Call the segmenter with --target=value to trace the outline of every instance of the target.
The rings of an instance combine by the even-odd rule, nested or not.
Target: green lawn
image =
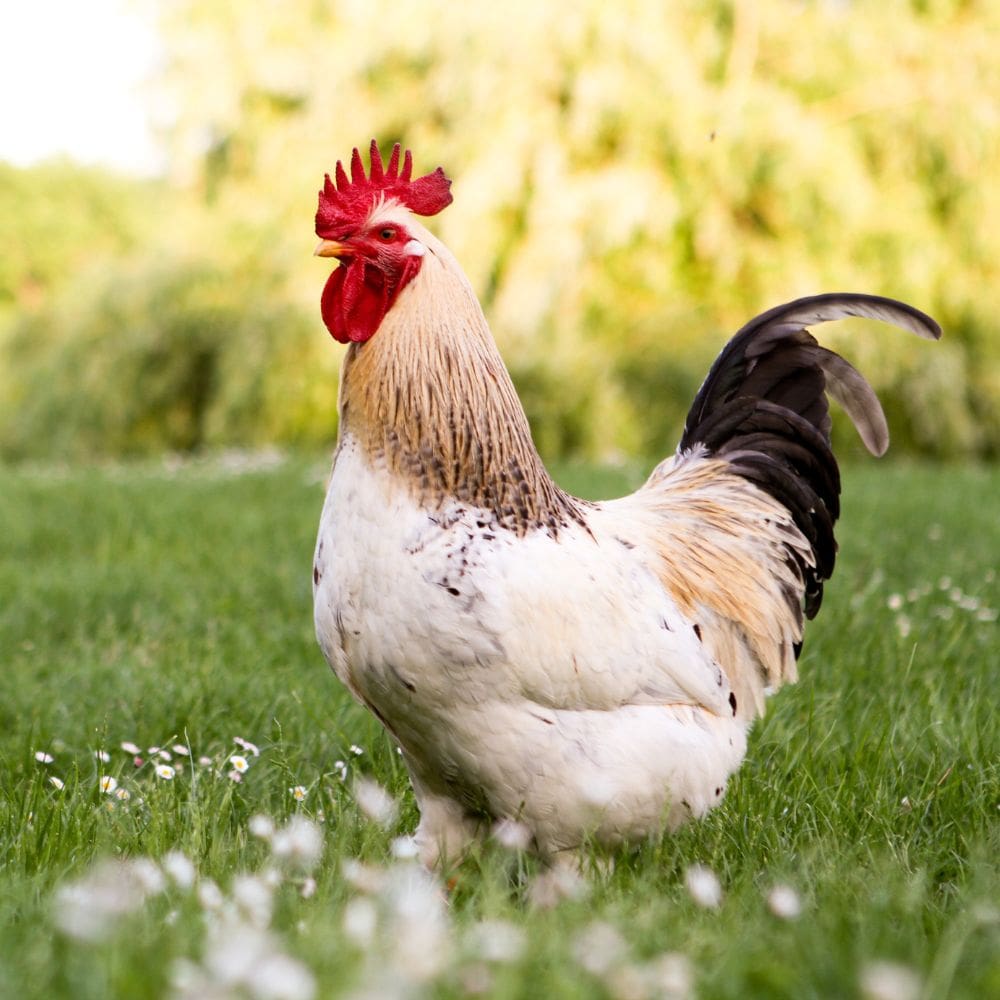
[[[851,997],[867,975],[870,995],[1000,997],[1000,782],[998,592],[1000,470],[865,463],[846,472],[840,563],[800,660],[802,681],[776,697],[722,806],[707,820],[596,870],[553,908],[533,904],[541,894],[536,863],[493,844],[457,871],[447,906],[393,856],[393,840],[415,827],[416,813],[399,758],[376,724],[353,704],[326,667],[312,636],[310,565],[325,464],[292,459],[261,470],[220,462],[81,470],[0,470],[0,997],[309,997],[364,991],[370,996],[415,995],[409,978],[423,976],[429,996],[630,997],[683,996],[686,977],[703,997]],[[324,854],[309,879],[309,826],[269,843],[249,830],[255,815],[283,824],[296,813],[321,821]],[[399,799],[398,819],[384,827],[359,810],[353,791],[357,777],[372,777]],[[714,870],[725,893],[719,908],[700,907],[685,888],[685,871],[696,862]],[[566,468],[563,484],[592,497],[629,488],[626,475]],[[99,858],[162,858],[180,851],[197,866],[196,881],[175,856],[165,887],[158,869],[92,867]],[[777,883],[792,887],[803,908],[797,920],[771,913],[767,895]],[[175,777],[156,777],[152,746],[166,747]],[[129,800],[99,790],[99,775],[113,777]],[[229,775],[238,752],[250,765],[237,783]],[[98,920],[102,906],[123,910],[115,925]],[[235,736],[257,745],[259,756],[233,742]],[[140,747],[140,767],[121,742]]]

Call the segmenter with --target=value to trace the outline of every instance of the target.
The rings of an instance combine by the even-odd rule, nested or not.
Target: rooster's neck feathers
[[[381,465],[425,505],[435,508],[454,500],[489,512],[495,525],[521,534],[537,528],[554,534],[571,522],[583,523],[582,503],[561,490],[549,476],[533,444],[527,419],[472,289],[456,261],[442,244],[411,220],[408,226],[428,249],[419,275],[405,289],[371,341],[352,345],[345,359],[341,385],[341,437],[355,437],[374,465]]]

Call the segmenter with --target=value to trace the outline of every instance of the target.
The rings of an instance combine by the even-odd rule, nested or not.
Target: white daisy
[[[37,762],[48,764],[54,762],[54,757],[51,755],[43,751],[37,751],[34,755]]]
[[[49,781],[56,789],[61,790],[64,788],[64,782],[59,778],[55,776],[50,776]]]
[[[164,780],[172,780],[176,773],[174,768],[168,764],[160,764],[155,767],[155,772],[158,777]]]
[[[385,827],[390,827],[395,820],[397,813],[397,803],[381,785],[371,779],[363,778],[357,781],[354,788],[355,799],[362,812],[370,819]]]
[[[248,826],[250,833],[254,836],[265,840],[270,839],[274,832],[275,828],[273,820],[268,815],[258,814],[250,818]]]
[[[97,760],[102,763],[110,762],[111,758],[109,754],[105,751],[100,749],[94,751],[94,755]]]
[[[255,744],[240,737],[234,737],[233,741],[245,751],[251,753],[254,757],[258,757],[260,754],[259,748]]]
[[[300,815],[294,815],[284,827],[276,832],[272,840],[272,849],[275,857],[290,861],[308,873],[318,862],[323,852],[323,834],[317,824]]]
[[[702,865],[696,864],[689,867],[685,874],[685,885],[694,902],[703,908],[710,909],[718,908],[722,900],[722,888],[716,875],[712,870]]]
[[[249,764],[245,757],[238,755],[232,755],[229,759],[232,766],[235,771],[241,774],[245,773],[249,769]]]
[[[99,779],[99,786],[101,791],[106,794],[110,794],[114,793],[118,786],[118,782],[113,776],[107,775],[102,775]]]
[[[301,802],[307,797],[307,790],[305,786],[297,785],[290,788],[289,791],[295,800]]]
[[[802,909],[801,902],[797,893],[792,887],[785,884],[780,884],[773,887],[767,895],[767,904],[771,912],[777,917],[787,920],[793,920],[799,917]]]
[[[127,741],[120,743],[121,749],[133,755],[137,755],[141,753],[140,748],[134,743]]]
[[[162,863],[163,870],[179,888],[188,889],[192,887],[196,878],[196,868],[190,859],[180,851],[170,851],[164,857]]]

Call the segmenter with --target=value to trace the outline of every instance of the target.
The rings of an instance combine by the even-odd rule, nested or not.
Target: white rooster
[[[570,496],[552,480],[535,449],[525,415],[468,279],[448,249],[416,220],[450,204],[449,182],[441,170],[412,180],[412,158],[395,147],[386,165],[373,141],[369,176],[355,148],[349,177],[341,164],[319,195],[317,255],[339,259],[322,295],[322,316],[333,337],[350,345],[343,363],[338,441],[314,561],[315,622],[320,646],[337,675],[401,746],[422,815],[416,835],[423,861],[431,865],[459,857],[469,841],[507,818],[527,827],[534,851],[551,860],[591,839],[610,845],[651,837],[713,807],[745,754],[748,728],[764,706],[765,693],[794,678],[805,616],[815,615],[834,562],[840,475],[829,445],[827,392],[845,407],[872,453],[884,453],[889,438],[880,405],[866,381],[842,358],[820,347],[804,327],[847,316],[873,317],[932,339],[941,335],[934,320],[902,302],[867,295],[825,294],[780,306],[752,320],[728,342],[694,400],[677,453],[660,464],[637,493],[596,504]]]

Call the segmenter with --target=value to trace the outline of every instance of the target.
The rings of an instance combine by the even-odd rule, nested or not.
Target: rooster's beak
[[[350,247],[347,244],[327,239],[321,239],[314,251],[314,256],[341,258],[347,256],[352,252]]]

